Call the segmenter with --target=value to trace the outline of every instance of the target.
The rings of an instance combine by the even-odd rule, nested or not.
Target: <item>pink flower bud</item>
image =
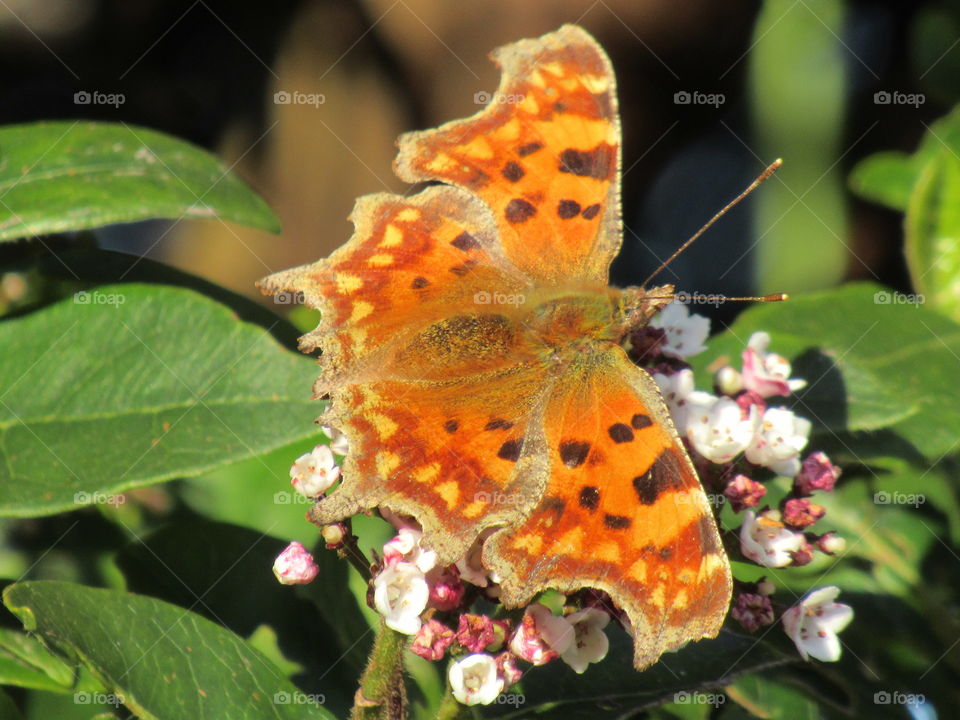
[[[486,616],[469,613],[464,613],[460,618],[456,638],[459,644],[472,653],[478,653],[483,651],[495,641],[496,635],[492,620]]]
[[[436,661],[442,659],[446,651],[455,640],[455,632],[435,619],[430,619],[421,625],[410,647],[411,651],[427,660]]]
[[[756,507],[766,493],[766,486],[744,475],[740,474],[732,479],[724,490],[724,496],[729,500],[734,511],[739,512],[749,507]]]
[[[828,532],[819,538],[818,543],[818,548],[823,552],[829,555],[835,555],[844,551],[846,547],[846,543],[845,539],[833,532]]]
[[[833,465],[826,454],[818,451],[811,454],[803,462],[800,472],[795,480],[794,487],[797,493],[804,495],[808,495],[817,490],[828,492],[833,490],[836,482],[842,472],[837,466]]]
[[[277,557],[273,566],[273,571],[278,581],[284,585],[306,584],[314,580],[320,570],[315,563],[311,554],[298,542],[291,542],[283,552]]]
[[[754,632],[761,627],[772,624],[774,620],[774,613],[770,597],[764,594],[744,592],[738,596],[731,610],[731,616],[736,620],[749,632]]]
[[[804,539],[801,548],[791,553],[791,560],[790,565],[797,567],[803,566],[812,562],[814,555],[814,548]]]
[[[430,586],[430,595],[429,604],[438,610],[443,611],[451,610],[461,605],[465,592],[465,587],[460,578],[459,572],[455,564],[441,568],[435,568],[428,573],[427,580]]]
[[[826,511],[824,507],[810,502],[808,498],[791,498],[784,504],[783,519],[784,523],[795,528],[804,528],[808,527],[816,522],[824,516]]]

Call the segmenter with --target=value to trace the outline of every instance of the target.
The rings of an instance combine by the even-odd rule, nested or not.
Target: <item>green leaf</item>
[[[793,375],[808,380],[808,386],[788,400],[796,412],[814,422],[814,432],[829,437],[845,432],[892,430],[929,459],[957,450],[960,422],[960,325],[923,307],[899,302],[896,294],[877,285],[859,283],[828,291],[798,296],[786,302],[758,305],[744,312],[729,329],[710,340],[710,352],[693,359],[701,385],[709,381],[708,365],[720,359],[740,366],[739,356],[752,332],[763,330],[771,333],[771,350],[795,361]],[[818,447],[814,438],[810,447]]]
[[[23,716],[18,709],[13,701],[7,693],[0,689],[0,717],[4,718],[4,720],[23,720]]]
[[[64,121],[14,125],[0,128],[0,240],[97,227],[108,224],[155,218],[219,218],[278,233],[280,224],[265,202],[213,155],[186,142],[146,128],[119,123]]]
[[[869,200],[896,210],[904,211],[923,166],[923,158],[918,161],[905,153],[893,151],[882,151],[874,154],[862,160],[854,167],[849,179],[851,190]]]
[[[24,633],[5,628],[0,628],[0,685],[8,685],[61,692],[65,692],[74,685],[75,675],[73,668],[51,654],[40,642]]]
[[[317,372],[312,359],[282,349],[264,329],[244,323],[226,308],[189,290],[135,284],[106,286],[26,315],[0,321],[0,377],[9,378],[0,408],[0,514],[27,516],[62,511],[88,502],[122,502],[114,495],[128,489],[175,478],[192,476],[312,435],[319,404],[311,400],[309,389]]]
[[[744,717],[758,717],[773,720],[817,720],[823,716],[818,704],[797,690],[774,681],[769,678],[755,675],[750,675],[739,679],[725,689],[730,699],[750,713]]]
[[[287,587],[276,582],[271,570],[274,559],[287,545],[286,541],[244,528],[221,523],[194,521],[173,523],[122,550],[116,560],[127,581],[128,590],[164,600],[196,612],[246,638],[265,625],[273,629],[284,658],[305,668],[298,680],[306,692],[327,694],[327,708],[346,711],[349,707],[353,685],[360,674],[373,637],[346,585],[347,561],[339,559],[335,552],[319,549],[314,557],[321,570],[317,581],[304,588]],[[332,601],[316,605],[310,601],[308,588],[325,588]],[[323,677],[327,687],[311,686]]]
[[[906,217],[906,253],[913,286],[924,295],[925,301],[955,319],[960,321],[960,160],[951,150],[943,149],[932,162],[928,163],[915,186],[911,196]]]
[[[23,582],[6,588],[3,601],[21,620],[29,631],[36,633],[55,650],[77,658],[99,677],[109,691],[123,697],[123,703],[144,720],[194,720],[200,717],[241,719],[286,718],[301,720],[334,718],[321,704],[297,701],[304,696],[256,651],[231,632],[177,606],[141,596],[52,581]]]

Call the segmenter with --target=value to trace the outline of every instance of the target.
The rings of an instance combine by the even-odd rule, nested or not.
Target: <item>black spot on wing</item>
[[[514,198],[507,205],[504,213],[507,220],[512,224],[518,224],[526,221],[535,215],[537,211],[535,206],[528,201],[522,198]]]
[[[620,515],[606,514],[604,517],[604,523],[608,528],[622,530],[627,529],[631,526],[632,522],[630,518],[625,516]]]
[[[504,178],[511,182],[518,182],[525,174],[524,169],[517,163],[513,161],[509,161],[503,168],[501,172]]]
[[[560,155],[559,171],[585,177],[589,177],[604,181],[610,177],[613,167],[614,148],[608,144],[602,143],[590,150],[580,150],[569,148],[563,151]]]
[[[580,506],[591,511],[596,510],[599,504],[600,496],[599,488],[592,486],[584,486],[580,492],[578,500]]]
[[[615,423],[608,428],[608,433],[611,439],[616,443],[624,443],[634,441],[634,434],[630,427],[623,423]]]
[[[479,247],[479,243],[473,235],[468,232],[463,232],[455,238],[451,243],[451,245],[465,252],[475,248]]]
[[[498,452],[498,457],[511,462],[518,462],[521,452],[522,438],[514,438],[503,443]]]
[[[565,220],[573,218],[580,214],[581,211],[581,207],[577,201],[571,200],[563,199],[558,202],[557,213],[560,218]]]
[[[573,468],[580,466],[585,462],[590,450],[590,443],[581,441],[576,441],[569,440],[560,442],[559,451],[562,462],[568,467]]]

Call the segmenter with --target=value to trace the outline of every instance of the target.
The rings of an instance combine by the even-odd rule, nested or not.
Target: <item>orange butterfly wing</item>
[[[608,58],[593,38],[577,26],[568,25],[540,38],[517,42],[494,51],[491,56],[503,71],[500,87],[486,108],[473,117],[448,123],[437,129],[401,135],[395,170],[407,182],[438,180],[471,190],[491,208],[496,219],[499,239],[505,255],[525,274],[542,284],[568,283],[572,280],[594,281],[606,286],[609,265],[620,246],[622,234],[619,200],[620,135],[614,75]]]
[[[675,650],[688,641],[717,635],[732,594],[729,567],[706,496],[651,376],[632,364],[620,348],[610,348],[580,360],[545,404],[544,425],[550,475],[540,503],[523,523],[493,534],[484,545],[484,562],[500,573],[505,604],[525,605],[537,591],[549,587],[567,592],[590,586],[606,591],[630,619],[635,639],[635,666],[647,667],[666,651]]]

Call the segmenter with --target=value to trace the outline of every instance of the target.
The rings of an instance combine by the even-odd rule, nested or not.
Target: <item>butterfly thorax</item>
[[[524,320],[527,340],[540,354],[557,359],[568,353],[580,354],[600,345],[621,343],[629,332],[645,325],[654,314],[673,298],[673,286],[661,286],[650,290],[634,287],[623,289],[608,287],[588,287],[569,289],[551,289],[538,292],[527,298],[528,315]]]

